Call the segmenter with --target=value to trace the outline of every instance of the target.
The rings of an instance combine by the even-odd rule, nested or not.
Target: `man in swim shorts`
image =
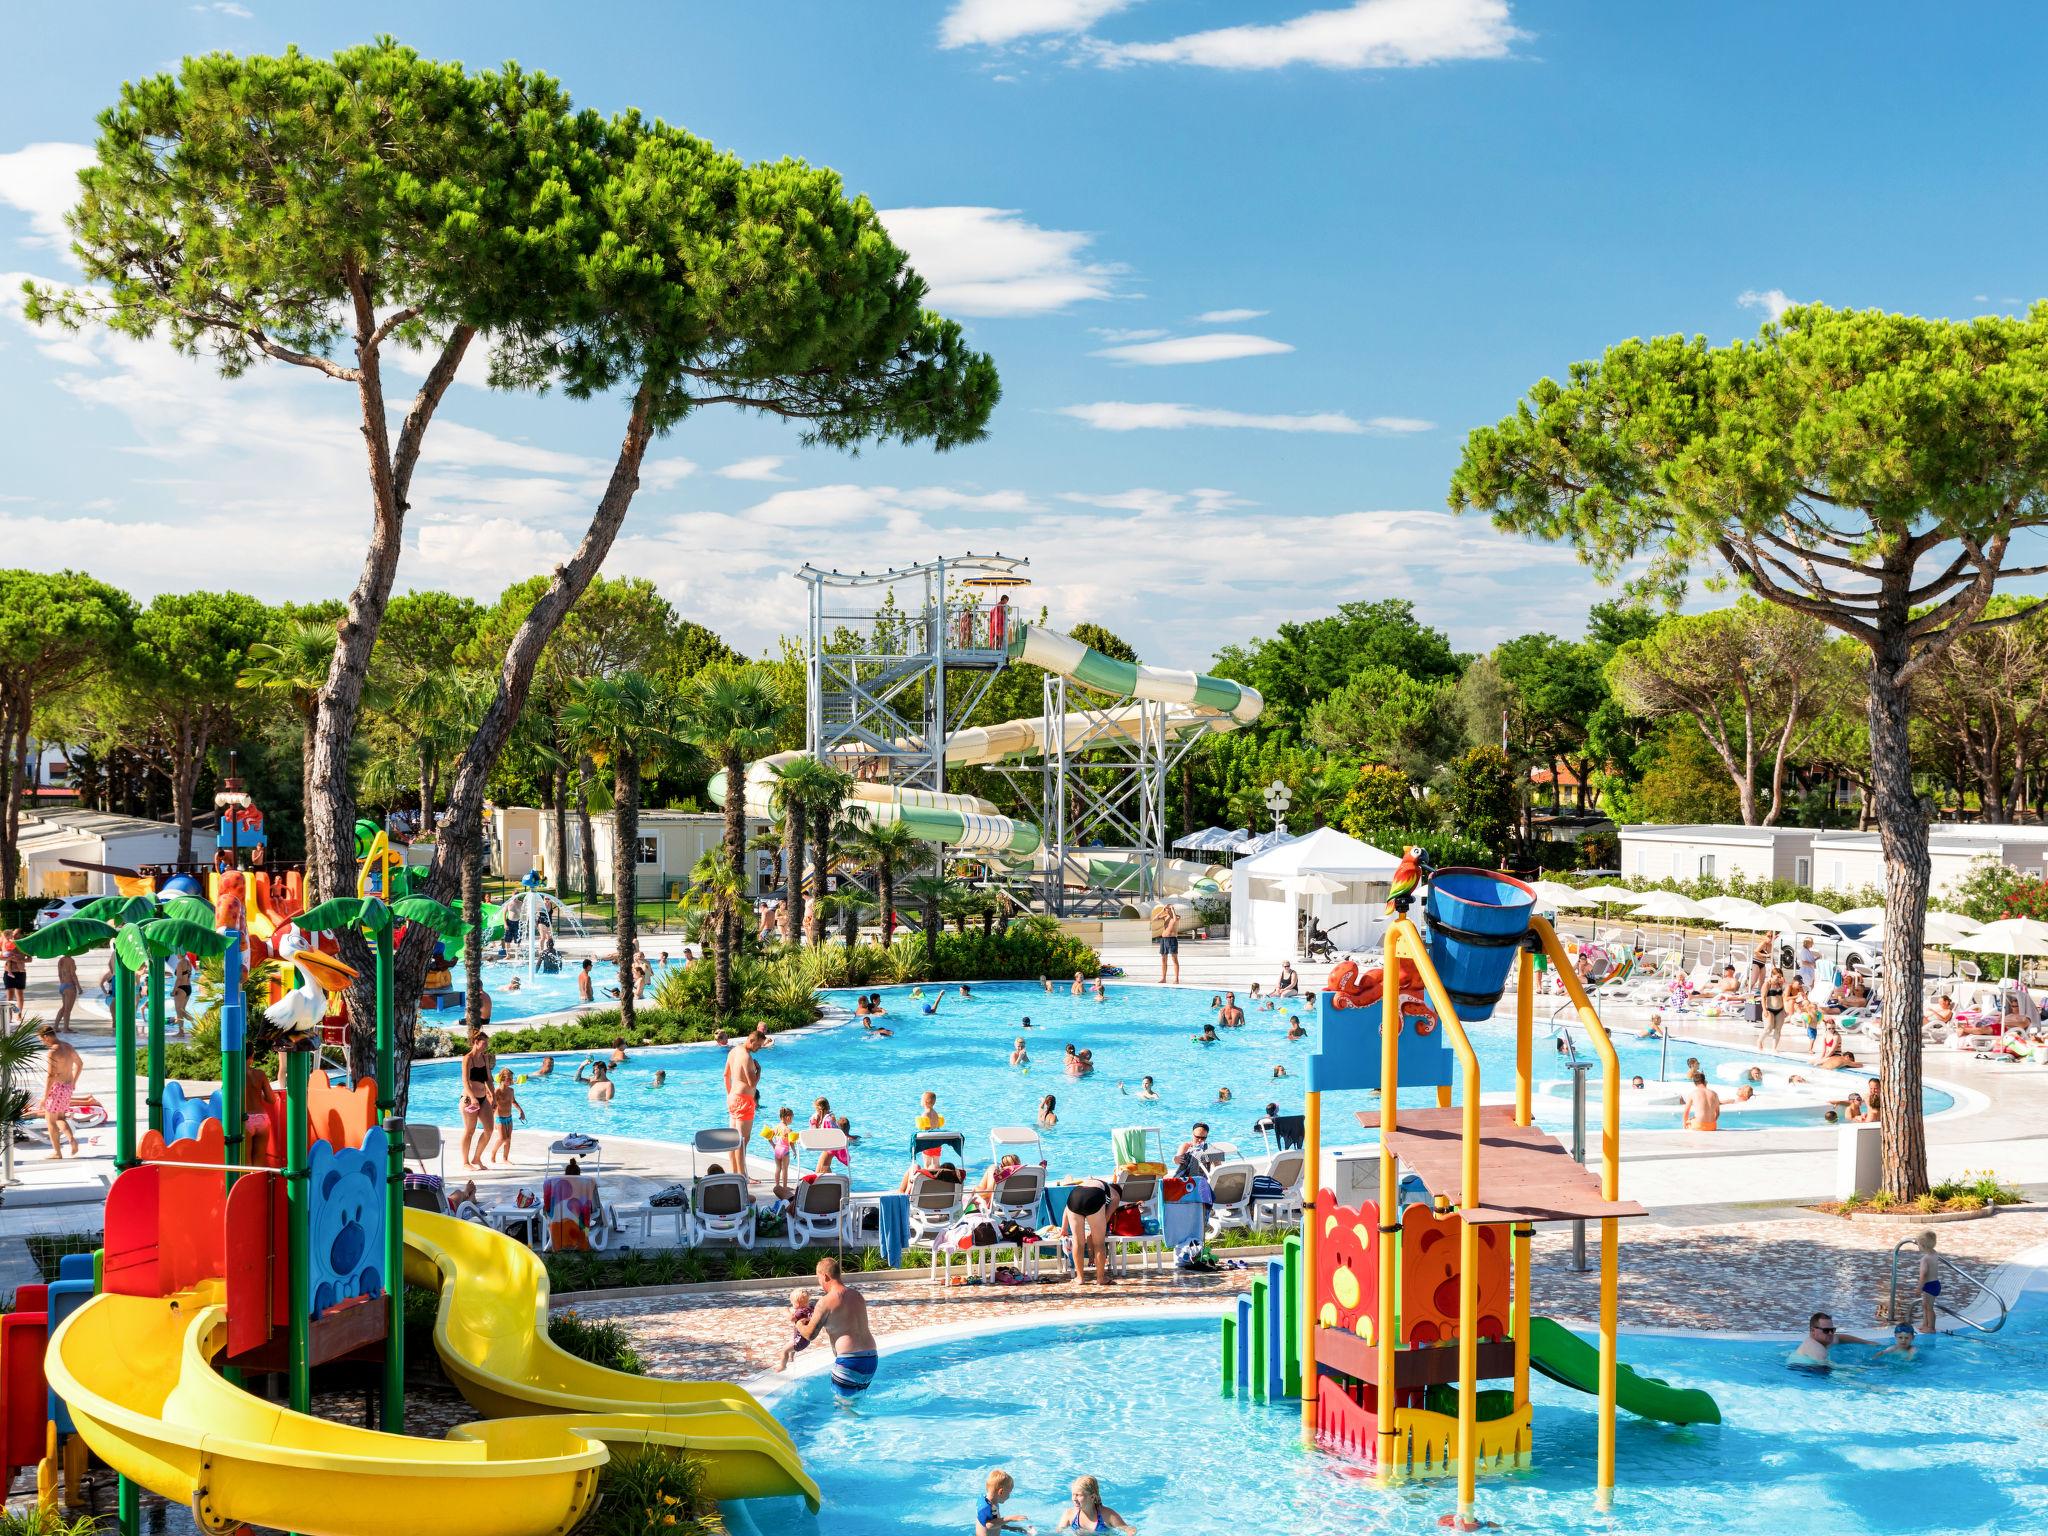
[[[74,1047],[60,1039],[54,1025],[44,1025],[38,1033],[46,1054],[46,1086],[41,1109],[54,1159],[64,1157],[64,1140],[69,1139],[73,1157],[79,1154],[79,1143],[68,1119],[77,1083],[83,1071],[82,1058]]]
[[[75,957],[66,954],[57,960],[59,1007],[54,1020],[54,1027],[60,1030],[68,1027],[75,1006],[80,994],[80,987]]]
[[[1153,909],[1151,916],[1153,935],[1158,946],[1161,962],[1160,984],[1167,984],[1169,963],[1172,970],[1172,983],[1178,985],[1180,981],[1179,953],[1180,921],[1177,910],[1169,904],[1162,902]]]
[[[724,1083],[729,1121],[740,1137],[735,1170],[743,1177],[747,1177],[746,1152],[758,1110],[758,1097],[761,1068],[755,1054],[768,1042],[765,1029],[757,1024],[747,1036],[733,1044],[729,1050],[724,1070]]]
[[[879,1366],[878,1347],[870,1325],[867,1303],[859,1291],[845,1284],[838,1258],[827,1256],[818,1262],[815,1273],[822,1295],[809,1322],[798,1329],[807,1341],[814,1340],[822,1330],[832,1341],[834,1357],[831,1373],[833,1388],[841,1403],[847,1403],[870,1387]]]

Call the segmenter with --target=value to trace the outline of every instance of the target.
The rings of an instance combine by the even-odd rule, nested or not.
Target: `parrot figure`
[[[1419,886],[1422,872],[1422,848],[1411,845],[1406,850],[1393,875],[1385,913],[1390,916],[1406,910]]]

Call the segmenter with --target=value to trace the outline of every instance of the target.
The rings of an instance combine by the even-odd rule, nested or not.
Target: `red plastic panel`
[[[165,1294],[158,1284],[159,1167],[146,1165],[124,1170],[112,1184],[105,1207],[104,1248],[102,1288],[106,1293],[155,1297]]]
[[[1318,1236],[1315,1316],[1320,1325],[1337,1327],[1370,1339],[1378,1325],[1379,1240],[1377,1203],[1368,1201],[1355,1208],[1342,1206],[1327,1188],[1317,1196],[1316,1214],[1323,1224]]]
[[[241,1176],[227,1198],[225,1221],[225,1277],[228,1314],[227,1352],[231,1357],[259,1347],[268,1340],[278,1306],[273,1295],[276,1285],[275,1256],[282,1251],[284,1184],[280,1175],[252,1174]]]
[[[325,1072],[315,1072],[312,1077],[308,1095],[310,1142],[323,1140],[336,1150],[361,1147],[366,1132],[376,1123],[376,1083],[366,1077],[352,1089],[330,1083]]]
[[[4,1454],[7,1478],[11,1480],[17,1469],[37,1464],[44,1452],[48,1397],[43,1366],[47,1341],[47,1318],[43,1310],[0,1315],[0,1402],[4,1402],[4,1419],[0,1419],[0,1454]]]
[[[167,1143],[160,1132],[153,1130],[144,1132],[138,1147],[138,1156],[145,1163],[171,1162],[198,1165],[210,1165],[216,1169],[225,1163],[224,1132],[219,1120],[209,1119],[200,1123],[196,1136]]]
[[[1405,1344],[1442,1344],[1457,1338],[1460,1312],[1460,1220],[1454,1212],[1440,1217],[1421,1205],[1411,1205],[1403,1217],[1403,1249],[1401,1271],[1401,1342]],[[1476,1228],[1479,1250],[1478,1295],[1478,1331],[1480,1338],[1499,1338],[1507,1335],[1510,1306],[1507,1226],[1485,1224]]]

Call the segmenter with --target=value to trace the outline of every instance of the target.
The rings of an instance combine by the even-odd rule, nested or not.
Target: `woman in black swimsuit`
[[[1096,1283],[1103,1286],[1114,1283],[1106,1273],[1107,1240],[1110,1217],[1121,1196],[1121,1186],[1112,1179],[1093,1178],[1072,1187],[1063,1221],[1064,1233],[1069,1246],[1077,1283],[1088,1284],[1087,1261],[1092,1249]]]
[[[488,1145],[493,1102],[491,1088],[494,1057],[484,1030],[473,1026],[469,1034],[468,1049],[464,1058],[461,1109],[463,1121],[462,1151],[463,1167],[480,1172],[484,1167],[481,1155]],[[473,1149],[472,1141],[480,1136],[481,1140]]]

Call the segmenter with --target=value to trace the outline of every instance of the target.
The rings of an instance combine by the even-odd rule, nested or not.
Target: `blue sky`
[[[755,649],[800,621],[797,563],[874,566],[972,547],[1027,554],[1055,622],[1105,621],[1162,664],[1199,665],[1220,645],[1351,598],[1406,596],[1468,649],[1535,627],[1576,635],[1598,590],[1565,553],[1515,544],[1440,509],[1464,429],[1504,414],[1530,382],[1627,335],[1682,330],[1724,338],[1751,331],[1785,297],[1961,317],[2025,304],[2046,230],[2037,68],[2048,19],[2030,6],[1510,4],[1497,0],[823,0],[761,4],[195,4],[107,0],[16,12],[0,126],[0,402],[11,430],[0,508],[8,564],[80,566],[141,592],[236,581],[272,598],[339,594],[352,582],[368,515],[348,387],[275,367],[230,385],[156,347],[26,331],[12,295],[22,275],[67,276],[56,220],[96,113],[126,80],[203,49],[326,51],[388,30],[430,54],[482,65],[513,57],[562,78],[583,105],[653,111],[749,158],[796,155],[833,166],[876,203],[935,291],[1001,365],[1006,394],[986,443],[952,453],[804,451],[780,425],[707,413],[661,444],[610,570],[653,576],[683,611]],[[490,594],[567,553],[622,426],[617,406],[495,396],[478,385],[456,389],[429,441],[399,583]]]

